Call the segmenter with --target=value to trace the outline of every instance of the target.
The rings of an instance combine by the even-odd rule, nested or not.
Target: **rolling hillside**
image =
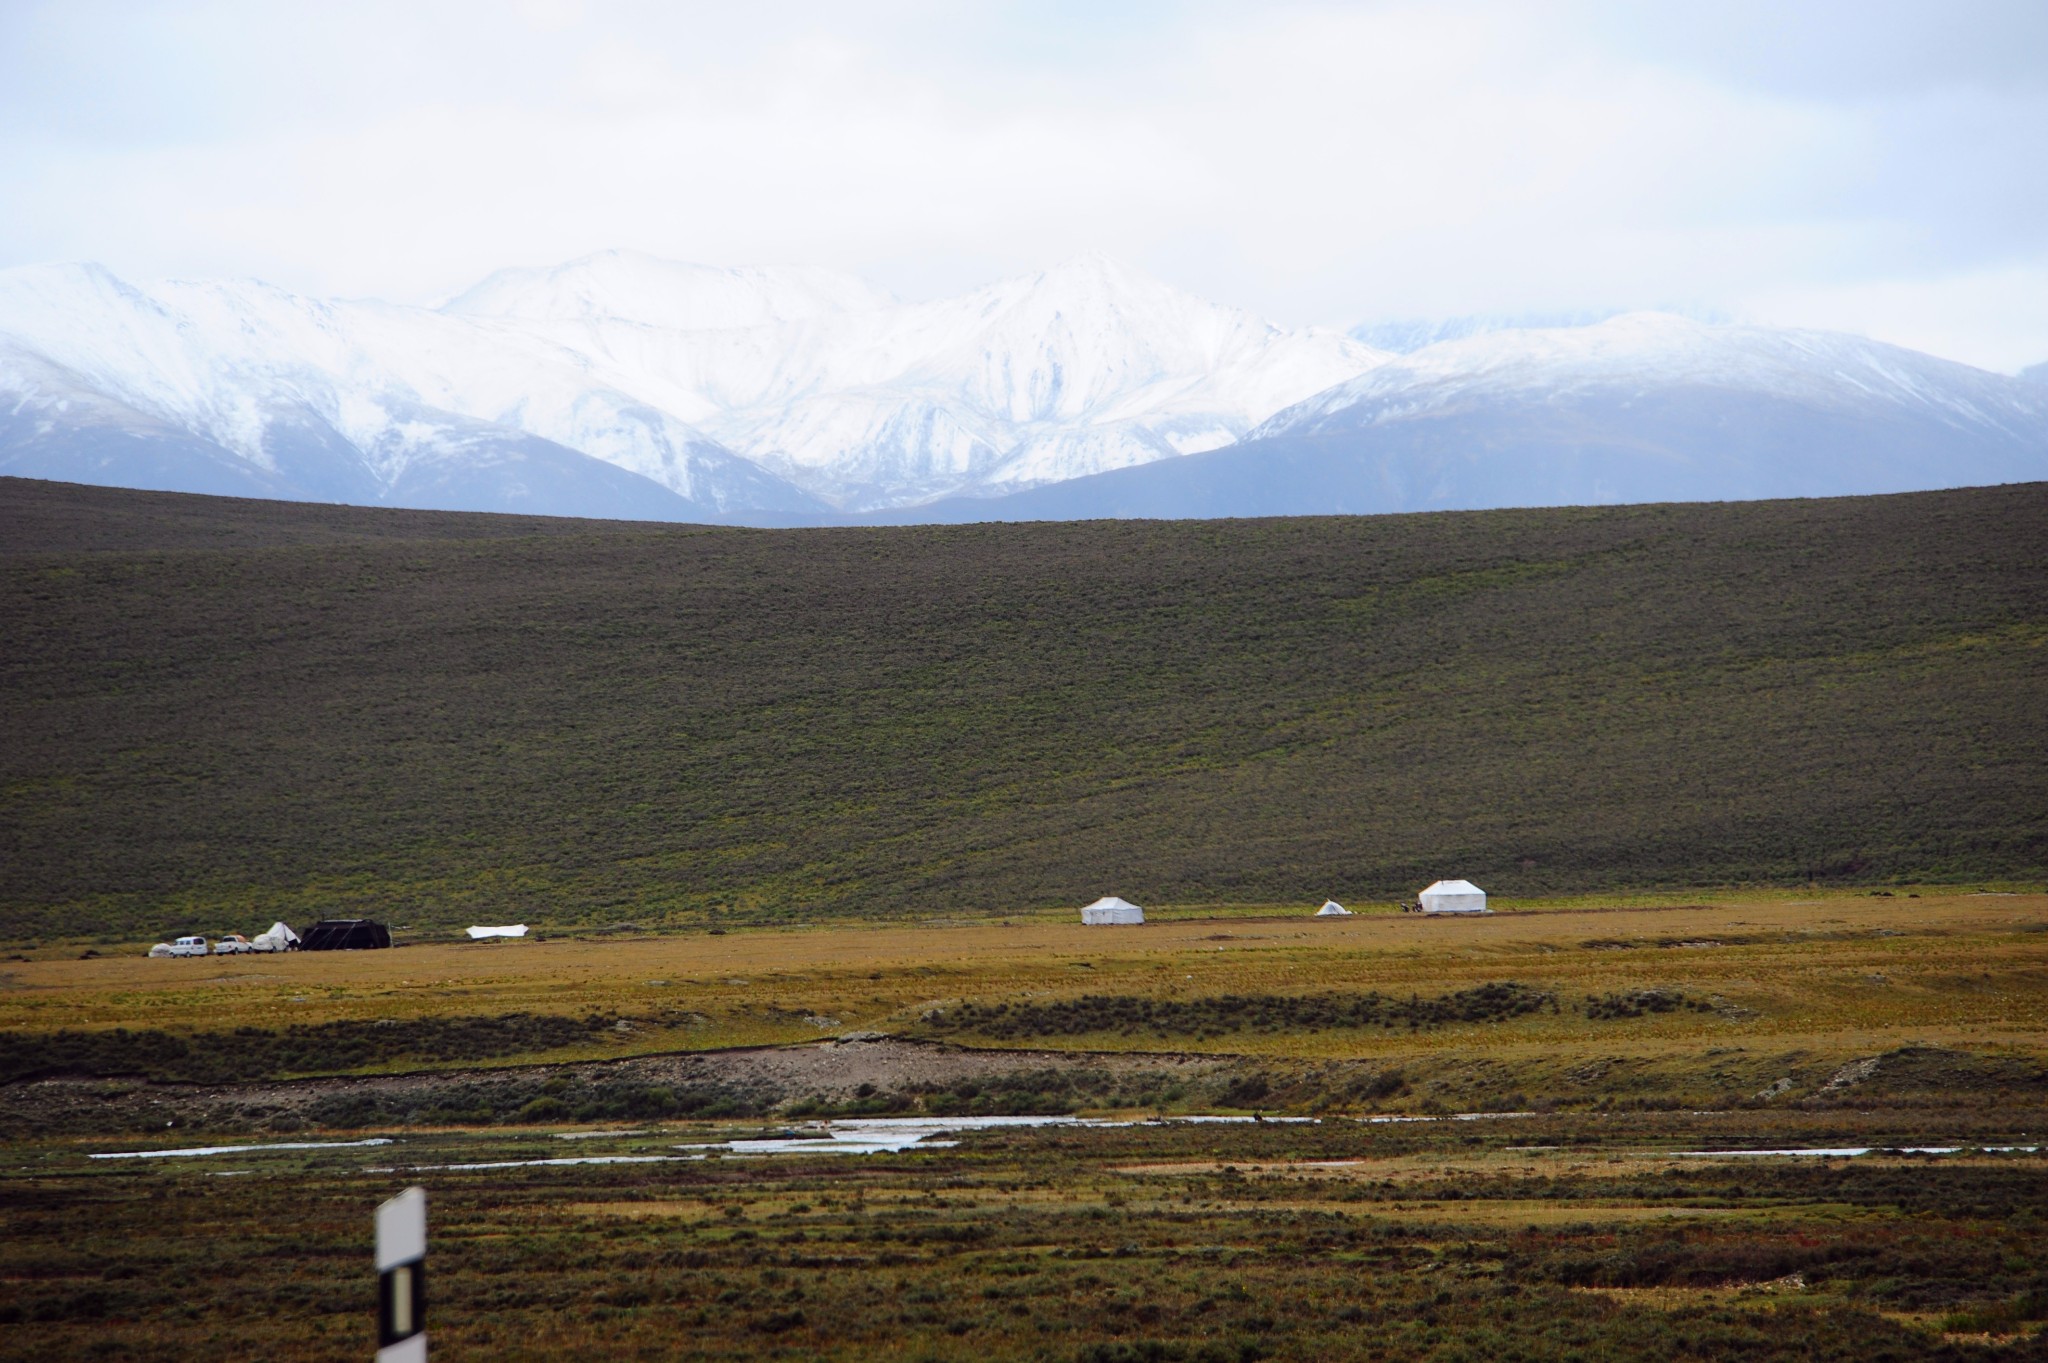
[[[1738,882],[2039,881],[2047,872],[2048,484],[1868,498],[1366,517],[758,531],[306,506],[0,481],[0,938],[155,936],[363,910],[401,925],[662,923],[999,912],[1121,894],[1138,902],[1259,903],[1403,898],[1437,875],[1466,875],[1504,894]]]

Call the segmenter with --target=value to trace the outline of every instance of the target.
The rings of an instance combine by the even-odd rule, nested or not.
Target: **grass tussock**
[[[464,1063],[516,1055],[532,1056],[583,1045],[619,1028],[622,1018],[599,1013],[580,1018],[511,1013],[494,1017],[440,1017],[300,1024],[277,1030],[248,1026],[183,1036],[157,1030],[62,1031],[50,1034],[0,1033],[0,1085],[50,1077],[137,1077],[176,1082],[219,1083],[272,1079],[295,1075],[339,1074],[413,1061]]]
[[[938,1036],[965,1032],[1004,1041],[1108,1032],[1166,1038],[1205,1038],[1243,1031],[1296,1032],[1351,1028],[1433,1029],[1461,1023],[1496,1023],[1532,1013],[1559,1011],[1555,994],[1518,983],[1503,981],[1430,998],[1393,999],[1374,993],[1347,995],[1231,995],[1183,1000],[1166,1000],[1136,996],[1085,995],[1056,1004],[963,1004],[953,1009],[930,1009],[920,1019],[925,1029]]]

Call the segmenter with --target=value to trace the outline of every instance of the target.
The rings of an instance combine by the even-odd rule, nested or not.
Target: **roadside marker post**
[[[376,1262],[379,1275],[379,1345],[375,1363],[426,1363],[424,1259],[426,1247],[426,1199],[424,1189],[413,1187],[379,1205],[376,1214]]]

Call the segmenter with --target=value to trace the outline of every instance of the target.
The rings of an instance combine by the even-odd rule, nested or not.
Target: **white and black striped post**
[[[424,1258],[426,1249],[426,1197],[423,1189],[414,1186],[378,1206],[376,1217],[376,1260],[379,1277],[379,1346],[375,1363],[426,1363]]]

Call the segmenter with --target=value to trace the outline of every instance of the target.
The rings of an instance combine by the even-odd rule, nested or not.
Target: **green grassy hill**
[[[1120,894],[1140,902],[1296,902],[1407,897],[1433,877],[1466,875],[1505,895],[1729,882],[2040,880],[2048,868],[2048,485],[1821,501],[1270,520],[748,531],[291,505],[0,481],[0,938],[212,931],[361,910],[400,924],[730,921],[1018,909]]]

